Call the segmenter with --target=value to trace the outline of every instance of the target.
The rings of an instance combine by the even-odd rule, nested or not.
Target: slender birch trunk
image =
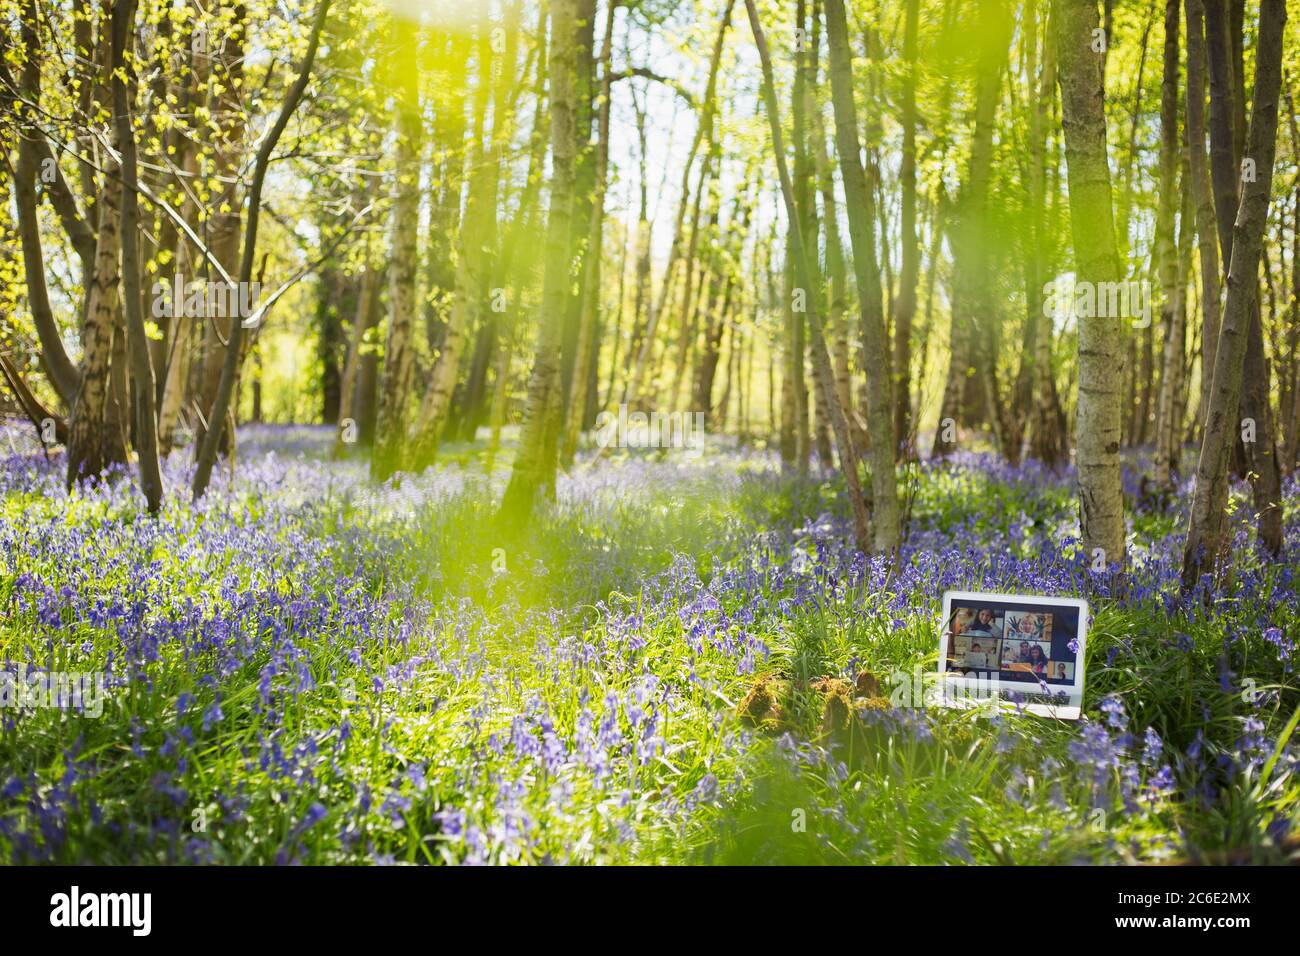
[[[1094,0],[1054,0],[1062,112],[1076,272],[1083,282],[1119,282],[1122,276],[1116,243],[1109,168],[1104,103],[1103,55],[1094,48],[1095,31],[1101,28]],[[1087,558],[1123,572],[1126,565],[1124,513],[1119,456],[1123,391],[1123,350],[1119,316],[1079,317],[1078,344],[1077,462],[1082,543]]]

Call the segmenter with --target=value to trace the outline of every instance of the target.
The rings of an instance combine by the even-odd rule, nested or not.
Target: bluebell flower
[[[1147,727],[1144,738],[1143,763],[1147,766],[1153,766],[1159,762],[1162,754],[1163,744],[1160,737],[1153,728]]]
[[[1105,715],[1107,724],[1112,728],[1123,730],[1127,725],[1127,717],[1123,703],[1117,695],[1111,694],[1102,699],[1100,708]]]

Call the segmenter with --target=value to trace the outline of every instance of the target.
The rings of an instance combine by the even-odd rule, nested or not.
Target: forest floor
[[[323,428],[246,427],[234,476],[223,469],[200,504],[188,502],[189,453],[178,451],[165,466],[169,499],[159,520],[144,519],[129,475],[68,497],[62,489],[63,457],[43,455],[16,425],[0,436],[0,647],[6,704],[0,715],[0,858],[17,862],[606,862],[1099,863],[1193,859],[1282,860],[1300,819],[1295,639],[1300,630],[1300,489],[1287,482],[1283,560],[1266,562],[1251,549],[1245,493],[1237,487],[1232,576],[1212,601],[1177,595],[1187,486],[1167,502],[1138,500],[1143,461],[1126,463],[1132,573],[1126,594],[1112,598],[1078,553],[1073,476],[971,454],[906,470],[911,531],[897,567],[854,557],[838,482],[781,475],[771,455],[711,444],[703,456],[582,458],[526,533],[494,523],[508,461],[486,476],[479,446],[449,447],[441,466],[381,487],[367,482],[364,461],[328,461],[332,432]],[[896,706],[897,676],[936,668],[942,592],[952,589],[1089,597],[1093,610],[1082,721]],[[45,672],[102,676],[104,697],[87,693],[80,712],[42,706],[22,684]]]

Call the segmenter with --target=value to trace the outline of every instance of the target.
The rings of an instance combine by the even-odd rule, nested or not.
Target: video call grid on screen
[[[1029,702],[1023,707],[1030,712],[1071,719],[1078,716],[1082,701],[1084,652],[1087,624],[1086,600],[969,592],[948,592],[944,594],[943,621],[938,671],[947,683],[968,691],[968,699],[984,691],[1003,700],[1014,700],[1013,694]],[[945,694],[945,703],[954,695]]]

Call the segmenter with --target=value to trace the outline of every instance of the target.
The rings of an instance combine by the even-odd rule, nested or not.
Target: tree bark
[[[26,59],[20,82],[26,104],[22,105],[20,116],[28,116],[29,122],[23,124],[27,130],[18,137],[18,157],[13,182],[18,227],[22,242],[23,262],[29,305],[41,347],[41,363],[48,379],[65,406],[72,406],[79,384],[79,374],[76,366],[67,355],[50,302],[37,211],[37,198],[35,185],[38,180],[41,149],[38,142],[43,138],[35,127],[34,105],[40,102],[40,44],[38,30],[38,17],[35,0],[23,0],[21,33]]]
[[[135,142],[126,77],[126,54],[133,41],[135,0],[122,0],[114,5],[112,13],[112,97],[116,136],[121,154],[121,201],[120,230],[122,289],[131,373],[135,383],[134,424],[141,485],[149,513],[156,515],[161,509],[164,490],[157,445],[154,393],[154,379],[144,321],[138,230],[140,222]]]
[[[920,0],[905,0],[903,53],[906,72],[902,84],[901,120],[903,137],[899,176],[902,193],[900,228],[902,247],[898,294],[894,309],[894,353],[892,367],[894,379],[894,434],[897,440],[900,458],[914,458],[916,453],[911,418],[911,342],[920,259],[920,242],[917,225],[916,142],[917,113],[916,98],[917,74],[917,41]]]
[[[1286,20],[1286,0],[1261,0],[1254,92],[1246,155],[1256,160],[1256,177],[1245,181],[1240,204],[1234,220],[1226,298],[1203,442],[1198,463],[1188,536],[1184,553],[1182,577],[1183,591],[1191,591],[1205,575],[1213,573],[1230,540],[1225,532],[1230,456],[1237,429],[1246,344],[1255,304],[1263,233],[1267,219],[1275,156],[1279,90],[1281,86],[1282,37]],[[1215,31],[1207,17],[1207,38],[1213,44]]]
[[[834,108],[836,144],[845,196],[864,344],[869,355],[881,357],[884,361],[869,363],[865,370],[873,500],[874,545],[878,553],[893,553],[901,540],[887,338],[883,319],[882,292],[875,252],[874,207],[860,159],[856,107],[853,99],[852,68],[843,0],[825,0],[831,93]],[[844,470],[855,468],[856,456],[850,442],[836,428],[836,441]],[[838,402],[828,401],[836,425]],[[844,444],[850,444],[850,454],[846,460]]]
[[[353,411],[361,352],[366,333],[373,323],[373,317],[377,309],[377,297],[378,285],[375,266],[371,263],[367,242],[357,294],[355,314],[339,386],[339,405],[340,427],[336,429],[332,455],[338,459],[344,452],[346,419],[352,419],[354,427],[356,423]]]
[[[573,207],[576,157],[578,149],[576,115],[577,21],[579,0],[553,0],[550,57],[552,172],[546,238],[546,253],[538,343],[530,376],[522,429],[509,483],[503,497],[500,514],[505,520],[528,521],[539,493],[553,497],[558,450],[557,445],[561,381],[560,356],[565,318],[569,303],[570,267],[573,256]]]
[[[472,46],[470,34],[461,30],[450,30],[442,43],[433,42],[437,64],[444,67],[440,73],[453,81],[448,89],[441,82],[434,91],[431,161],[434,180],[425,272],[427,287],[422,311],[426,343],[431,353],[436,352],[441,342],[450,304],[455,293],[456,269],[456,240],[462,225],[462,199],[468,155],[465,145],[467,127],[465,108],[468,101],[469,62]]]
[[[600,84],[593,194],[587,231],[588,242],[584,265],[586,273],[582,289],[582,302],[575,365],[564,413],[564,434],[561,452],[561,463],[567,468],[572,464],[585,416],[590,381],[585,373],[590,363],[593,351],[598,351],[596,328],[598,316],[609,145],[612,37],[619,0],[608,0],[603,43],[599,60]]]
[[[1080,280],[1096,283],[1121,281],[1121,274],[1116,243],[1107,148],[1102,55],[1092,49],[1094,31],[1100,27],[1094,0],[1054,0],[1054,20],[1057,34],[1060,89],[1076,272]],[[1123,352],[1119,316],[1079,317],[1078,344],[1077,462],[1082,542],[1086,558],[1123,571],[1126,564],[1124,515],[1120,463]]]
[[[810,294],[807,313],[813,340],[813,352],[817,382],[823,389],[849,496],[856,544],[864,554],[870,554],[872,549],[870,522],[857,471],[857,459],[845,416],[833,389],[833,375],[816,298]],[[803,233],[786,159],[770,55],[754,0],[745,1],[763,72],[763,96],[787,219],[787,231],[793,249],[797,278],[807,290],[816,290],[819,285],[803,242]],[[841,52],[847,58],[844,24],[841,7],[840,27]],[[889,473],[893,478],[892,451],[885,445],[885,452],[890,456]],[[827,0],[828,16],[832,5],[840,0]],[[856,149],[852,158],[857,162]],[[883,542],[879,533],[876,540]]]
[[[1242,176],[1242,160],[1248,158],[1256,161],[1256,177],[1259,173],[1257,158],[1241,154],[1244,132],[1244,91],[1236,88],[1242,85],[1240,39],[1229,32],[1240,29],[1240,9],[1226,7],[1227,0],[1205,0],[1207,45],[1210,73],[1211,166],[1220,241],[1224,260],[1231,264],[1238,206],[1238,178]],[[1257,282],[1251,282],[1250,323],[1247,330],[1240,415],[1242,426],[1234,446],[1240,466],[1251,482],[1260,543],[1271,553],[1277,554],[1281,546],[1281,492],[1269,394],[1269,369],[1264,355],[1262,324]],[[1253,423],[1253,440],[1245,441],[1246,422]]]
[[[1003,453],[1014,459],[1020,450],[1009,451],[1013,441],[996,380],[997,318],[988,287],[989,260],[986,249],[988,238],[985,234],[993,150],[994,124],[1000,89],[1001,61],[1009,35],[1005,7],[999,0],[990,0],[980,7],[981,44],[976,66],[974,125],[966,177],[957,201],[955,220],[949,234],[953,255],[952,299],[950,313],[950,357],[934,450],[939,456],[955,450],[955,444],[944,441],[949,419],[955,425],[971,419],[988,419]],[[976,415],[977,401],[982,403],[983,417]]]
[[[112,399],[110,379],[115,336],[119,327],[118,313],[122,305],[119,295],[121,246],[122,171],[116,163],[110,162],[104,172],[104,179],[97,203],[98,232],[92,272],[86,277],[88,288],[86,310],[82,325],[83,352],[80,383],[69,419],[66,484],[69,489],[80,479],[97,477],[108,465],[128,461],[127,444],[119,414],[108,415]]]
[[[1020,454],[1021,425],[1015,420],[1011,397],[1004,397],[999,379],[1001,314],[991,290],[992,259],[989,253],[990,191],[993,157],[993,137],[1004,57],[1010,39],[1007,7],[996,0],[987,0],[980,6],[980,51],[977,61],[975,121],[967,177],[958,200],[956,225],[953,231],[953,298],[954,322],[960,321],[970,337],[970,364],[975,372],[976,396],[983,401],[984,413],[1003,456],[1014,465]],[[953,368],[949,372],[960,379],[965,369]]]
[[[480,301],[493,298],[486,308],[480,308],[481,319],[462,399],[458,407],[454,400],[449,411],[448,430],[472,442],[488,413],[488,376],[501,342],[506,313],[496,311],[494,289],[505,287],[500,228],[494,215],[486,217],[483,262],[480,279]],[[492,110],[493,120],[488,161],[493,173],[486,181],[488,188],[484,207],[495,211],[502,186],[501,173],[503,158],[515,128],[515,110],[519,95],[525,87],[523,75],[516,76],[522,0],[512,0],[503,5],[504,40],[499,51],[492,47],[492,73],[495,85]],[[543,30],[538,33],[538,45],[542,43]]]
[[[691,203],[690,176],[692,167],[707,127],[711,126],[713,112],[716,108],[717,79],[735,0],[727,0],[711,55],[709,71],[702,103],[702,115],[693,137],[682,176],[679,204],[667,262],[659,296],[651,303],[643,338],[634,363],[624,396],[625,403],[632,407],[640,401],[646,372],[652,356],[659,319],[667,307],[681,250],[680,246],[686,213]]]
[[[1052,354],[1054,331],[1052,320],[1043,315],[1042,286],[1049,269],[1043,248],[1047,233],[1046,210],[1046,190],[1047,122],[1055,96],[1055,53],[1047,5],[1040,9],[1036,0],[1029,0],[1026,17],[1034,32],[1028,51],[1029,94],[1034,101],[1030,114],[1030,150],[1028,178],[1030,225],[1029,277],[1027,282],[1028,320],[1037,326],[1033,339],[1032,411],[1029,424],[1029,454],[1054,470],[1069,455],[1059,423],[1062,415],[1056,390]],[[1038,76],[1038,50],[1040,37],[1042,41],[1042,68]]]
[[[1187,130],[1190,189],[1195,209],[1197,244],[1201,282],[1202,331],[1201,338],[1201,382],[1197,420],[1202,427],[1207,413],[1220,326],[1220,262],[1215,211],[1206,155],[1206,46],[1202,0],[1185,0],[1187,43]]]
[[[1172,475],[1177,466],[1178,432],[1174,418],[1177,391],[1181,388],[1181,374],[1185,344],[1183,288],[1180,281],[1175,240],[1175,223],[1180,142],[1178,116],[1180,0],[1166,0],[1161,101],[1161,135],[1159,169],[1159,190],[1155,237],[1159,279],[1161,287],[1161,327],[1164,333],[1161,382],[1157,405],[1155,465],[1155,485],[1164,491],[1172,489]]]
[[[405,426],[412,358],[411,336],[417,297],[416,283],[417,259],[411,237],[418,233],[419,205],[419,166],[422,134],[417,59],[418,29],[415,23],[396,15],[392,24],[397,87],[396,118],[397,135],[394,198],[390,222],[389,317],[382,375],[379,387],[376,432],[369,471],[373,480],[384,481],[401,468],[406,437]]]
[[[176,316],[167,323],[164,345],[165,359],[157,368],[159,376],[159,420],[158,429],[161,455],[165,457],[173,447],[182,409],[190,390],[191,366],[195,364],[193,343],[196,330],[196,321]],[[209,56],[192,52],[189,69],[183,72],[181,107],[191,108],[200,91],[208,88],[211,60]],[[196,179],[199,172],[198,149],[188,136],[178,134],[177,157],[175,161],[181,173],[177,178],[182,181]],[[174,275],[195,277],[194,265],[195,251],[191,242],[178,237],[175,243]],[[195,221],[199,212],[194,190],[185,190],[180,209],[181,218],[187,222]],[[182,38],[182,42],[192,46],[192,34]]]
[[[216,140],[213,145],[212,180],[219,185],[211,200],[211,227],[209,244],[214,257],[231,276],[236,275],[239,266],[242,199],[239,194],[242,179],[239,168],[246,155],[244,140],[247,121],[244,101],[244,68],[248,25],[247,10],[243,2],[223,1],[233,11],[229,29],[222,32],[219,52],[211,59],[218,91],[212,106]],[[232,340],[231,326],[240,324],[227,316],[205,316],[202,321],[202,362],[199,367],[197,400],[205,415],[214,406],[228,349],[222,344]],[[226,426],[224,415],[220,421],[196,415],[194,449],[196,456],[201,452],[208,429],[216,427],[220,438],[220,453],[227,456],[233,450],[235,437]]]
[[[263,185],[271,155],[306,89],[331,0],[319,0],[303,64],[295,81],[287,93],[274,122],[263,138],[255,155],[248,197],[248,208],[238,280],[241,287],[246,288],[252,280]],[[244,316],[232,322],[220,379],[208,421],[210,426],[227,421],[243,354]],[[205,493],[219,450],[223,434],[219,428],[209,427],[200,446],[191,491],[195,501]]]
[[[479,81],[475,97],[473,136],[469,163],[470,173],[466,211],[457,237],[454,288],[449,317],[445,327],[434,367],[411,433],[407,459],[416,471],[432,463],[448,416],[466,337],[472,328],[491,320],[492,313],[484,308],[489,292],[487,280],[492,250],[496,243],[496,204],[499,172],[498,141],[504,116],[494,108],[491,141],[485,144],[485,115],[490,99],[493,55],[485,1],[479,4]],[[460,144],[448,144],[445,148],[456,149]]]
[[[68,439],[68,421],[43,404],[27,384],[18,368],[0,351],[0,376],[8,384],[24,414],[40,434],[43,430],[43,424],[47,419],[54,422],[55,433],[54,441],[67,444]],[[41,439],[44,444],[45,435],[41,434]]]
[[[1294,472],[1297,464],[1297,455],[1300,451],[1300,176],[1294,185],[1292,206],[1291,303],[1289,333],[1289,357],[1291,389],[1290,401],[1284,410],[1286,420],[1285,439],[1285,451],[1282,458],[1282,464],[1288,474]],[[1287,95],[1288,115],[1293,155],[1300,156],[1300,128],[1297,124],[1294,101],[1288,88]]]
[[[808,111],[811,118],[814,165],[821,196],[822,218],[825,224],[825,259],[829,282],[829,312],[834,348],[833,352],[836,391],[848,421],[855,448],[861,452],[869,447],[866,426],[854,406],[850,359],[847,273],[844,248],[835,196],[834,172],[826,146],[826,133],[821,103],[814,86],[808,93]]]

